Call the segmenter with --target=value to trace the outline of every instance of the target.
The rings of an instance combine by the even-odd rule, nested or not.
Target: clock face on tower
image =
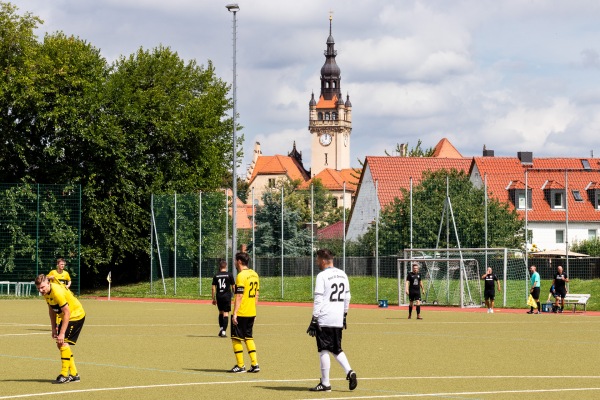
[[[324,146],[328,146],[331,142],[332,140],[332,136],[328,133],[324,133],[326,134],[322,134],[319,138],[319,142]]]

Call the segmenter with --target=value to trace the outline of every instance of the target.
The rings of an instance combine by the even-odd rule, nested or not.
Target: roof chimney
[[[489,150],[487,149],[485,144],[484,143],[483,150],[483,157],[494,157],[494,150]]]
[[[532,165],[533,163],[533,159],[532,152],[518,152],[517,155],[518,159],[520,160],[523,165]]]

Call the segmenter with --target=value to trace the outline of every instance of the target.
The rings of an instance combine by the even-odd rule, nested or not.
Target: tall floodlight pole
[[[232,260],[235,260],[235,256],[237,249],[237,174],[236,170],[237,164],[236,121],[236,114],[237,112],[236,103],[236,29],[237,25],[236,14],[239,10],[239,7],[237,3],[225,5],[229,12],[233,12],[233,84],[233,107],[232,148],[233,157],[232,164],[232,243]]]

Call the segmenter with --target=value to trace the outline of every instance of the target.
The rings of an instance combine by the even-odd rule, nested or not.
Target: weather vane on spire
[[[330,9],[329,13],[330,27],[330,34],[331,36],[332,28],[332,23],[333,15],[334,11]]]

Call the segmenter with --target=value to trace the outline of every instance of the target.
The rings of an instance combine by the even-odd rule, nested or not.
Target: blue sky
[[[312,92],[319,93],[319,75],[329,29],[329,11],[333,10],[333,34],[342,75],[341,88],[354,105],[351,158],[355,167],[366,155],[383,155],[403,142],[413,147],[420,138],[428,148],[446,136],[464,156],[480,155],[484,144],[498,156],[515,156],[518,151],[532,151],[535,157],[569,156],[578,157],[600,156],[600,2],[581,0],[560,1],[540,0],[434,0],[430,1],[394,0],[305,0],[299,1],[239,0],[237,58],[238,110],[245,134],[243,172],[249,163],[254,143],[259,140],[264,155],[287,154],[295,140],[308,168],[311,164],[308,125],[308,104]],[[13,0],[22,12],[29,11],[45,20],[38,33],[62,31],[89,41],[109,62],[132,53],[141,47],[169,46],[186,60],[195,59],[200,65],[212,60],[220,77],[232,82],[232,15],[225,9],[226,2],[211,0]]]

